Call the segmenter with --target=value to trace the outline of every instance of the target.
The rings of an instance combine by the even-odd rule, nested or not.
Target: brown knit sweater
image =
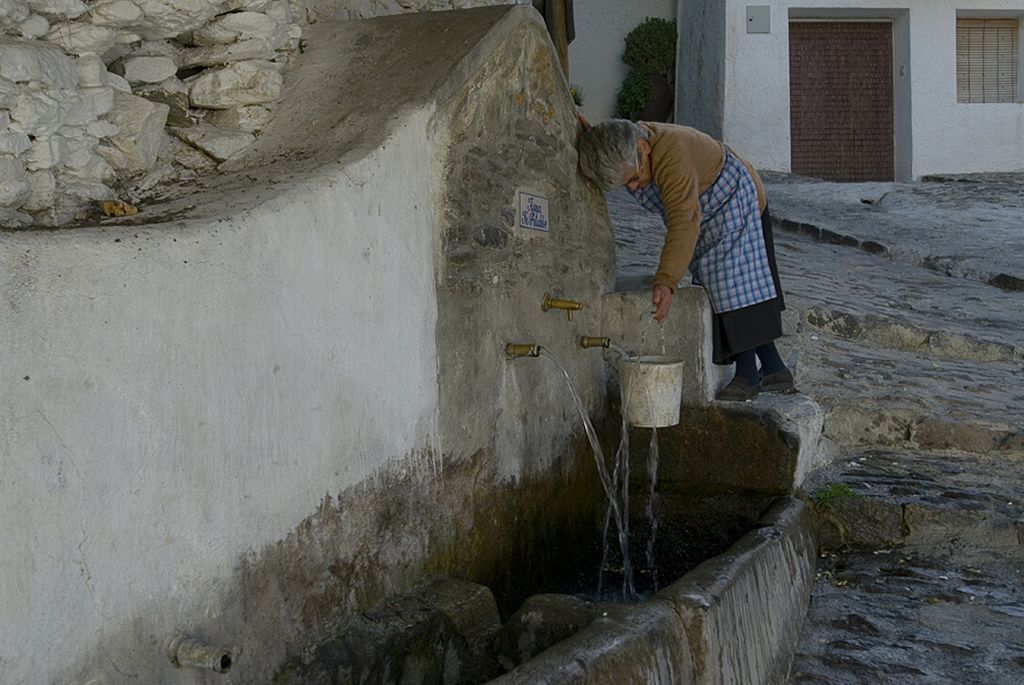
[[[672,124],[640,122],[650,133],[652,175],[661,192],[666,211],[667,233],[658,268],[654,278],[654,285],[665,285],[674,291],[690,263],[699,234],[701,219],[699,196],[715,182],[724,165],[725,157],[722,143],[693,128]],[[764,189],[760,177],[750,164],[740,158],[751,173],[758,192],[760,211],[764,211],[766,204]]]

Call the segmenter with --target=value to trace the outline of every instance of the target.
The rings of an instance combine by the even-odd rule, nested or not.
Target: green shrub
[[[615,116],[621,118],[631,118],[646,107],[652,96],[651,85],[646,72],[633,68],[627,75],[617,93],[617,99]]]
[[[677,37],[676,22],[665,19],[648,17],[625,37],[626,46],[623,61],[635,69],[645,73],[656,73],[670,78],[674,76]]]

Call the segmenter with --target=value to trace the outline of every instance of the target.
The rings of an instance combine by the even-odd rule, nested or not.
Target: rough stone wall
[[[160,183],[185,179],[210,170],[246,147],[270,117],[270,107],[278,100],[287,53],[298,45],[301,29],[287,0],[57,0],[5,0],[0,6],[0,226],[18,228],[36,225],[60,226],[95,214],[95,200],[137,200]]]
[[[442,432],[461,435],[457,448],[466,455],[483,449],[495,457],[504,476],[516,478],[531,470],[547,468],[540,455],[558,453],[559,447],[542,442],[551,437],[552,420],[576,422],[576,411],[558,368],[549,359],[505,361],[505,342],[537,343],[557,355],[575,382],[583,399],[603,397],[606,366],[599,352],[579,349],[579,336],[598,334],[601,318],[601,296],[611,288],[613,251],[611,229],[601,194],[578,175],[575,145],[578,123],[563,75],[551,57],[551,45],[540,19],[519,26],[478,70],[470,83],[439,111],[438,119],[452,121],[440,148],[446,151],[444,194],[436,203],[442,235],[438,281]],[[518,191],[540,194],[550,200],[550,231],[542,232],[519,227],[517,216]],[[581,301],[585,307],[569,321],[563,311],[540,312],[544,294]],[[555,417],[538,408],[562,407]]]
[[[324,17],[354,19],[413,12],[515,4],[507,0],[6,0],[0,3],[0,227],[63,226],[99,217],[99,200],[145,204],[165,186],[215,172],[220,163],[239,156],[268,123],[281,92],[282,70],[291,52],[300,47],[303,24]]]

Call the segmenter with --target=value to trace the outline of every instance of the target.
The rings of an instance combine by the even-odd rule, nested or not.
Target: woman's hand
[[[663,323],[666,319],[672,303],[673,292],[669,287],[662,285],[657,285],[653,287],[652,302],[655,307],[655,311],[653,317],[659,324]]]

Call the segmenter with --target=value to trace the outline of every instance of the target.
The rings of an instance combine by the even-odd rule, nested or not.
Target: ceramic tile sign
[[[519,190],[518,197],[518,205],[519,227],[528,229],[548,232],[550,227],[549,222],[549,200],[543,196]]]

